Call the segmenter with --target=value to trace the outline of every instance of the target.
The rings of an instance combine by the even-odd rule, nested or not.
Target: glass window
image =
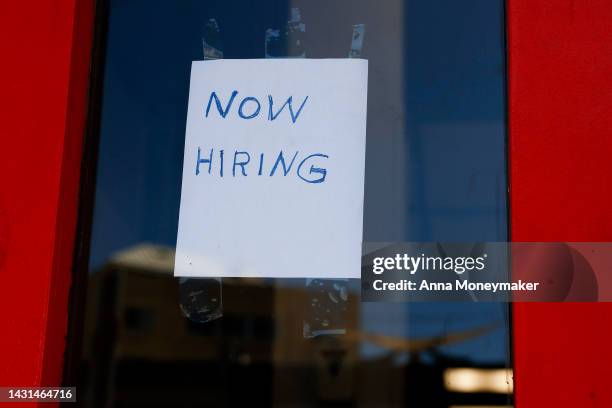
[[[141,407],[214,406],[317,406],[362,407],[509,405],[511,400],[508,304],[428,303],[394,304],[359,303],[359,282],[262,279],[182,280],[173,277],[190,69],[193,60],[224,58],[366,58],[369,62],[369,79],[364,224],[364,241],[507,241],[504,5],[502,0],[388,0],[297,0],[233,1],[211,0],[107,0],[108,16],[101,16],[103,57],[96,62],[101,69],[97,165],[80,370],[79,398],[85,406]]]

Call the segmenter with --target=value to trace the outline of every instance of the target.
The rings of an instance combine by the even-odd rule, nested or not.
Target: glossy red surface
[[[0,48],[3,56],[0,71],[2,95],[0,99],[0,229],[0,319],[2,330],[0,341],[0,385],[58,385],[61,380],[68,308],[68,301],[77,210],[79,175],[86,110],[93,15],[93,2],[69,0],[35,0],[3,3],[0,15]]]
[[[612,212],[609,207],[612,196],[612,140],[609,133],[612,127],[612,3],[608,1],[584,1],[508,0],[510,171],[511,233],[513,241],[612,241]],[[514,304],[514,348],[517,407],[612,407],[611,373],[612,304],[524,304]]]

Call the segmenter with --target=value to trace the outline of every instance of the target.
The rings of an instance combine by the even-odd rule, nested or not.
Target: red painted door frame
[[[509,0],[507,11],[508,21],[511,238],[515,241],[564,241],[575,242],[612,241],[612,2],[604,0],[579,1],[569,0]],[[517,407],[612,407],[612,346],[612,304],[514,304],[514,355]]]
[[[0,336],[0,385],[55,385],[61,382],[78,199],[79,172],[86,113],[94,0],[36,0],[4,3],[0,21],[0,46],[5,63],[0,66],[3,95],[0,105],[0,173],[3,187],[0,191],[0,321],[5,336]],[[612,77],[612,3],[604,0],[583,1],[508,0],[508,20],[511,236],[515,241],[612,241],[611,181]],[[518,407],[612,407],[612,393],[607,386],[612,375],[605,370],[612,359],[609,343],[612,338],[612,304],[518,304],[514,306],[514,343],[516,394]]]
[[[0,192],[0,320],[3,329],[0,338],[0,385],[32,386],[57,385],[61,383],[78,202],[78,188],[87,105],[93,21],[93,0],[33,0],[4,2],[0,15],[0,48],[3,58],[0,70],[2,97],[0,101],[0,174],[2,188]]]

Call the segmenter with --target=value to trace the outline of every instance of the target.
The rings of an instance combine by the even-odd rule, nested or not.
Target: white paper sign
[[[181,201],[174,276],[205,277],[251,277],[344,278],[360,276],[365,155],[367,81],[367,61],[356,59],[267,59],[263,60],[222,60],[193,62],[192,66],[185,146]]]

